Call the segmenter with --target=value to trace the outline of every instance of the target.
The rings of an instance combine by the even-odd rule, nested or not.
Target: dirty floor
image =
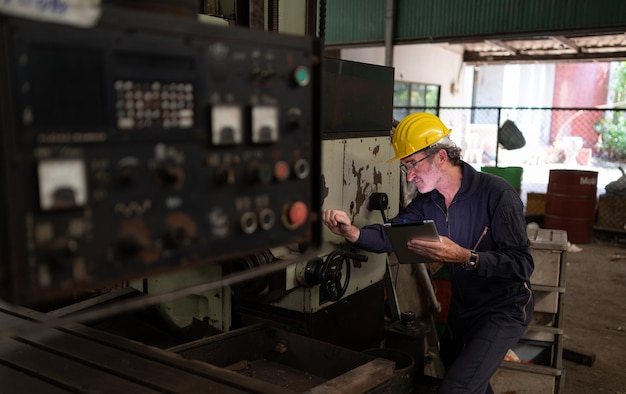
[[[626,394],[626,246],[620,238],[607,239],[603,238],[587,244],[575,244],[568,254],[567,258],[566,287],[564,311],[564,348],[574,350],[575,354],[596,355],[591,366],[565,359],[564,394],[588,394],[593,393]],[[577,252],[571,251],[577,247],[583,250]]]

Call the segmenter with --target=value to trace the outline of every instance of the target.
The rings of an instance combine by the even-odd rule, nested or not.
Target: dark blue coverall
[[[439,393],[493,393],[488,381],[495,372],[509,349],[513,347],[524,333],[533,313],[534,299],[529,280],[534,268],[523,210],[523,205],[517,192],[503,179],[491,174],[479,172],[465,162],[461,162],[463,174],[461,187],[447,210],[444,198],[437,190],[416,196],[412,201],[392,222],[413,222],[428,219],[434,220],[440,235],[444,235],[463,247],[476,250],[480,257],[477,271],[466,270],[458,263],[444,264],[450,275],[452,292],[451,305],[448,313],[447,332],[441,340],[441,357],[446,369]],[[358,240],[353,244],[358,248],[374,252],[391,252],[392,249],[381,224],[363,226]]]

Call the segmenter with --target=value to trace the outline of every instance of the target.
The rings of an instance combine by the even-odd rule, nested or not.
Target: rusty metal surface
[[[326,379],[304,371],[298,370],[287,365],[266,359],[260,359],[247,362],[244,368],[240,368],[235,371],[243,375],[268,382],[278,386],[299,392],[303,392],[311,388],[325,383]]]
[[[278,388],[293,390],[300,392],[306,391],[319,392],[319,386],[331,387],[340,382],[342,392],[368,392],[386,387],[393,376],[393,362],[378,359],[373,356],[351,350],[262,324],[258,324],[174,347],[169,350],[191,360],[197,360],[221,367],[233,369],[241,375],[272,383]],[[352,379],[345,379],[346,373]]]
[[[0,372],[3,393],[43,392],[48,393],[72,392],[76,393],[89,392],[116,393],[124,392],[141,393],[204,393],[208,392],[231,393],[258,392],[268,393],[293,392],[249,377],[236,375],[230,371],[207,364],[186,360],[172,353],[162,351],[142,344],[76,324],[58,329],[49,324],[43,325],[38,323],[55,319],[31,310],[2,303],[0,305]],[[32,327],[20,335],[6,336],[6,332],[17,327]]]

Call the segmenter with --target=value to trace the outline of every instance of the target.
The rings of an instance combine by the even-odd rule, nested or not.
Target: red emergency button
[[[298,201],[289,205],[289,204],[285,206],[285,210],[284,223],[287,228],[294,229],[300,227],[305,224],[308,218],[308,207],[304,202]]]

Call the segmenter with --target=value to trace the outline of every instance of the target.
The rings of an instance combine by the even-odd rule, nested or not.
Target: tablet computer
[[[411,251],[407,247],[407,243],[409,239],[416,238],[438,242],[440,242],[439,235],[433,220],[425,220],[420,222],[404,223],[384,223],[384,229],[390,241],[399,263],[415,263],[432,262],[432,259],[417,254]]]

